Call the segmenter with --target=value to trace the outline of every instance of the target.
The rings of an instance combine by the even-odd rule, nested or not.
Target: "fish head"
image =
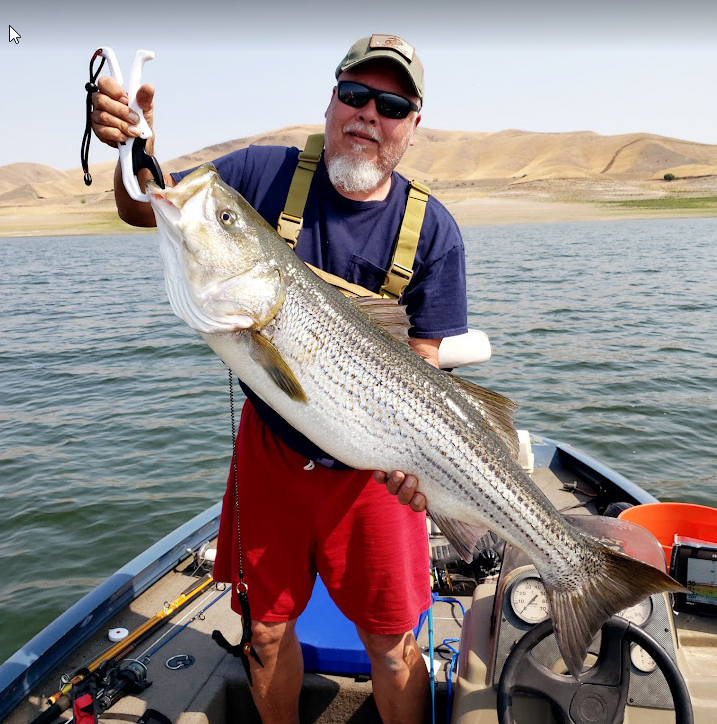
[[[229,333],[249,329],[260,329],[274,318],[285,300],[285,283],[281,267],[274,258],[271,244],[265,244],[266,227],[256,222],[258,215],[238,193],[222,181],[213,165],[204,164],[188,175],[172,188],[161,189],[151,180],[146,188],[157,221],[168,296],[174,313],[195,330],[205,333]]]

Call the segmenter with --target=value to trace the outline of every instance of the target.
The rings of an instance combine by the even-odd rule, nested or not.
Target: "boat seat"
[[[317,576],[311,599],[305,610],[297,619],[296,630],[303,653],[305,670],[309,672],[339,674],[354,676],[370,675],[370,662],[354,625],[338,608],[330,596],[321,578]],[[427,612],[422,614],[414,631],[417,637]]]

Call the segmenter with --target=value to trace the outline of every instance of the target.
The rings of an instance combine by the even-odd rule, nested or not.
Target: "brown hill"
[[[602,136],[592,132],[542,133],[508,130],[495,133],[448,131],[418,128],[415,145],[409,149],[398,169],[406,175],[430,182],[494,181],[499,184],[556,179],[606,179],[639,180],[662,179],[665,173],[673,173],[679,177],[717,175],[717,146],[690,142],[648,134],[629,134],[617,136]],[[252,144],[263,145],[291,145],[302,147],[307,134],[321,131],[321,126],[290,126],[273,132],[235,140],[202,149],[192,154],[175,159],[165,165],[169,171],[190,167]]]
[[[495,133],[452,131],[418,128],[415,146],[409,149],[398,169],[406,175],[444,189],[478,185],[499,189],[526,183],[578,179],[607,182],[660,181],[667,172],[680,178],[717,177],[717,145],[702,144],[644,133],[604,136],[588,131],[561,133],[536,133],[517,130],[507,130]],[[98,202],[112,190],[114,162],[91,165],[94,184],[89,188],[84,185],[81,170],[61,171],[39,164],[21,163],[0,167],[0,206],[28,205],[44,200],[57,202],[61,199]],[[322,130],[317,124],[288,127],[249,137],[220,143],[162,163],[165,172],[191,167],[252,144],[303,146],[307,135]]]

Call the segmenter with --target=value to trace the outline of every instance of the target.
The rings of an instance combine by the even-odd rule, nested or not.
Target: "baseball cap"
[[[405,71],[418,97],[423,101],[424,89],[424,73],[423,66],[415,51],[414,47],[398,36],[392,35],[373,34],[369,37],[363,38],[354,43],[337,68],[335,75],[337,79],[342,72],[353,68],[367,61],[377,59],[385,59],[393,61]]]

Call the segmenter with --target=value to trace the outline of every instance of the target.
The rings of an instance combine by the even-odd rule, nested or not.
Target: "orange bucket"
[[[663,548],[668,568],[670,564],[672,547],[675,535],[683,536],[717,544],[717,509],[694,504],[666,502],[640,505],[622,511],[617,518],[632,522],[644,528],[654,535]]]

